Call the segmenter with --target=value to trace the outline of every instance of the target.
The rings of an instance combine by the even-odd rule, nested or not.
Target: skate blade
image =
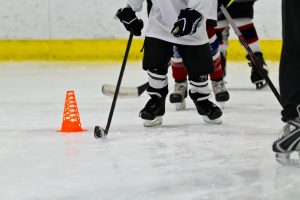
[[[174,103],[175,105],[176,111],[184,110],[186,107],[186,102],[184,99],[182,102],[178,103]]]
[[[222,121],[220,117],[218,118],[213,120],[208,118],[207,116],[202,116],[204,121],[207,123],[216,124],[222,124]]]
[[[300,168],[300,152],[294,151],[295,152],[287,153],[277,153],[276,156],[276,161],[282,165],[290,167],[293,167]]]
[[[145,120],[143,124],[145,128],[146,127],[154,127],[159,126],[161,125],[163,120],[162,117],[163,116],[158,116],[160,117],[157,117],[153,120]]]

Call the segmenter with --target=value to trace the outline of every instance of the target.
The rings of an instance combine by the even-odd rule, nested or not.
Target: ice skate
[[[250,61],[249,65],[251,68],[251,74],[250,78],[252,83],[256,85],[256,89],[261,89],[267,86],[267,84],[263,77],[260,74],[252,60],[251,60],[249,55],[247,55],[247,59]],[[264,60],[263,56],[261,52],[256,52],[254,54],[258,62],[262,65],[264,73],[267,75],[268,75],[268,68]]]
[[[143,125],[146,127],[160,126],[161,125],[163,120],[162,116],[164,115],[165,111],[165,98],[163,98],[157,95],[150,95],[151,97],[151,99],[147,102],[145,106],[140,112],[139,116],[143,119],[145,120]]]
[[[204,121],[208,123],[219,124],[220,124],[222,123],[221,119],[222,113],[221,109],[216,105],[207,99],[203,100],[193,101],[196,106],[198,113],[202,116]]]
[[[169,95],[170,103],[175,104],[175,107],[177,111],[182,110],[186,108],[186,100],[185,100],[187,96],[187,82],[185,81],[186,82],[176,83],[175,84],[175,89],[173,93]]]
[[[276,160],[281,164],[287,166],[295,167],[299,167],[300,169],[300,119],[296,119],[298,120],[292,120],[288,121],[281,131],[280,133],[280,137],[273,143],[273,150],[276,154]]]
[[[228,92],[225,86],[225,83],[227,83],[223,80],[219,80],[221,81],[211,81],[212,83],[213,93],[214,91],[216,101],[217,101],[221,108],[223,109],[225,105],[225,102],[229,100],[230,97]]]
[[[256,89],[258,89],[258,90],[263,88],[267,86],[267,85],[266,81],[262,77],[257,70],[257,69],[252,68],[251,73],[251,82],[256,85]],[[265,68],[264,66],[264,70],[267,75],[268,73],[268,72]]]

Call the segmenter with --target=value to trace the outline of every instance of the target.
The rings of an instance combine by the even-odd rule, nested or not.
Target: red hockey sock
[[[181,63],[172,63],[172,75],[176,83],[177,82],[183,82],[187,80],[187,72],[185,67],[183,63],[184,62],[179,62]]]
[[[219,56],[214,62],[214,73],[210,74],[210,78],[213,80],[215,80],[220,79],[224,77],[224,72],[221,66],[221,56]]]

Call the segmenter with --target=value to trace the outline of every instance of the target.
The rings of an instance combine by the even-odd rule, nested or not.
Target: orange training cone
[[[60,132],[78,132],[87,131],[83,129],[82,130],[80,119],[76,101],[75,94],[73,90],[66,92],[66,96],[64,108],[63,118],[61,130],[57,130]]]

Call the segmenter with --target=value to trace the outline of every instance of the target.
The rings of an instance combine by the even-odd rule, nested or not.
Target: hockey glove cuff
[[[123,24],[128,31],[132,31],[134,36],[139,36],[141,35],[141,31],[143,27],[143,21],[140,19],[138,19],[135,13],[132,9],[131,7],[125,7],[127,8],[122,8],[118,10],[116,15]]]
[[[173,28],[171,32],[175,37],[179,37],[187,35],[191,35],[195,33],[200,22],[203,17],[202,16],[198,11],[188,8],[185,9],[180,11],[177,22],[175,23]]]

